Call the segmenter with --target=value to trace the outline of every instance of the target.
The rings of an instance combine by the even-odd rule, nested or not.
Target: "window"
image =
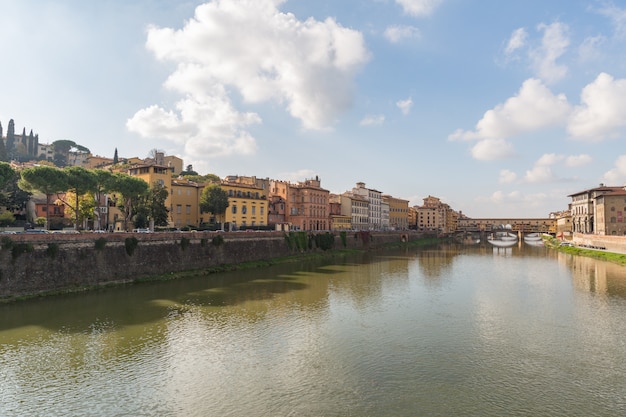
[[[178,204],[176,207],[176,212],[177,214],[181,214],[182,210],[182,205]]]
[[[245,206],[242,206],[242,214],[247,214],[247,206],[243,205]]]
[[[252,206],[252,215],[255,215],[256,213],[256,206]]]
[[[262,216],[264,215],[264,207],[261,207],[260,210],[261,217]]]
[[[186,214],[191,214],[191,205],[186,205]]]
[[[237,212],[237,207],[238,206],[234,205],[232,207],[232,214],[236,214]]]

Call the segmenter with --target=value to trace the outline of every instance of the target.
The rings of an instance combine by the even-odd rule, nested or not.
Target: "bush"
[[[106,245],[107,242],[106,238],[102,237],[99,237],[95,242],[95,249],[98,250],[103,250]]]
[[[340,237],[344,248],[347,247],[347,232],[345,231],[341,231],[340,233]]]
[[[224,240],[222,236],[220,235],[218,235],[212,238],[212,244],[215,246],[219,246],[223,244]]]
[[[9,237],[5,236],[4,235],[1,239],[1,246],[3,250],[7,250],[12,248],[14,243],[13,242]]]
[[[34,249],[32,244],[20,243],[16,244],[14,244],[11,249],[12,250],[12,254],[13,260],[17,259],[18,257],[24,253],[28,253],[33,252]]]
[[[48,246],[46,252],[46,256],[50,257],[51,258],[55,258],[57,255],[59,251],[59,244],[57,243],[48,243]]]
[[[187,237],[182,237],[180,241],[180,244],[181,248],[183,251],[186,250],[190,243],[190,239],[186,238]]]
[[[134,237],[129,237],[125,239],[125,245],[126,253],[130,256],[132,256],[134,252],[138,245],[138,240]]]
[[[15,217],[10,211],[6,211],[0,214],[0,227],[5,227],[10,225],[14,223],[15,221]]]

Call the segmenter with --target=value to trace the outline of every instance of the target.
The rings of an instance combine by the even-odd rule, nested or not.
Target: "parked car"
[[[147,228],[138,228],[133,230],[134,233],[151,233],[151,230]]]

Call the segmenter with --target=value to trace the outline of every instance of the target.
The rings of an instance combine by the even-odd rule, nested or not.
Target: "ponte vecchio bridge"
[[[550,218],[484,218],[480,219],[476,218],[460,218],[458,222],[457,232],[474,233],[489,233],[506,229],[518,234],[523,235],[533,233],[539,233],[556,234],[556,219]]]

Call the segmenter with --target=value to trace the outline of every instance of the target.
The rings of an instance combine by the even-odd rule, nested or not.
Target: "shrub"
[[[59,244],[57,243],[48,243],[48,246],[46,250],[46,256],[50,257],[51,258],[55,258],[57,255],[59,251]]]
[[[346,231],[341,231],[340,234],[340,238],[344,248],[347,247],[347,235]]]
[[[186,238],[187,237],[182,237],[180,241],[180,244],[181,248],[183,251],[186,250],[190,243],[190,239]]]
[[[28,253],[33,252],[34,249],[32,244],[20,243],[16,244],[14,244],[11,249],[12,253],[13,260],[17,259],[18,257],[24,253]]]
[[[7,250],[12,248],[14,243],[13,242],[9,237],[5,236],[3,236],[1,240],[1,245],[3,250]]]
[[[206,238],[202,238],[200,241],[200,243],[201,247],[205,247],[207,243],[207,239]]]
[[[134,237],[129,237],[125,239],[125,245],[126,253],[130,256],[132,256],[135,250],[138,245],[138,240]]]
[[[224,240],[222,236],[220,235],[218,235],[212,238],[212,244],[215,246],[219,246],[223,244]]]
[[[331,233],[325,232],[327,233],[320,234],[316,234],[315,237],[315,242],[316,246],[324,251],[331,249],[334,247],[334,242],[335,236]]]
[[[14,223],[15,221],[15,217],[11,212],[7,211],[0,213],[0,227],[5,227],[10,225]]]
[[[102,237],[99,237],[95,242],[95,249],[98,250],[103,250],[106,245],[107,242],[106,238]]]

